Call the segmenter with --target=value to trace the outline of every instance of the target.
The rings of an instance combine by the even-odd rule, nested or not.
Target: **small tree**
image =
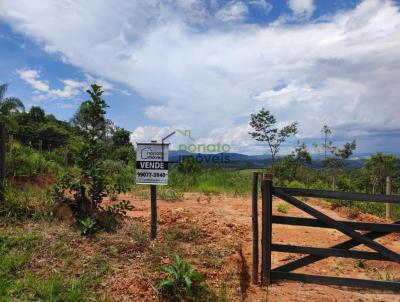
[[[178,162],[177,166],[177,170],[181,173],[187,175],[189,174],[195,176],[201,172],[202,170],[202,166],[197,162],[193,156],[183,156]]]
[[[107,153],[104,141],[106,139],[107,121],[105,117],[105,110],[108,106],[102,98],[103,92],[100,85],[92,84],[91,89],[86,91],[91,95],[91,99],[82,103],[78,112],[84,112],[84,115],[80,115],[81,129],[85,141],[81,146],[80,154],[77,163],[80,169],[80,174],[78,179],[72,177],[68,175],[62,180],[61,197],[65,198],[63,190],[68,189],[73,193],[73,202],[79,218],[91,217],[97,219],[100,217],[105,218],[106,224],[113,223],[105,216],[99,214],[103,209],[101,205],[102,200],[109,192],[107,187],[106,174],[104,167],[104,161]],[[120,205],[110,207],[105,210],[106,214],[114,214],[118,212],[124,213],[125,210],[132,207],[124,200]],[[124,191],[124,187],[119,184],[115,184],[115,190],[119,192]],[[101,220],[99,224],[106,228],[110,225],[104,225]]]
[[[272,173],[274,170],[274,165],[276,160],[276,156],[279,152],[281,144],[287,139],[291,136],[297,134],[297,122],[292,123],[280,129],[276,128],[276,118],[268,111],[263,108],[256,114],[251,114],[251,118],[250,125],[254,131],[250,132],[251,137],[258,141],[267,142],[272,159]]]
[[[351,142],[346,142],[343,146],[343,147],[339,149],[331,144],[329,144],[329,150],[331,154],[331,155],[326,158],[327,159],[323,161],[323,165],[329,169],[333,170],[332,185],[332,190],[336,190],[336,184],[337,172],[345,166],[345,160],[347,160],[353,153],[353,152],[356,148],[356,141],[354,140]]]
[[[373,195],[379,187],[381,193],[384,194],[385,192],[385,178],[388,176],[392,176],[395,170],[397,165],[396,160],[396,155],[386,155],[381,152],[377,152],[377,153],[366,160],[363,167],[365,171],[369,174],[372,188]]]
[[[104,159],[104,145],[101,141],[105,139],[106,131],[106,125],[105,110],[108,106],[101,97],[103,93],[101,86],[95,84],[91,85],[92,90],[87,90],[93,100],[87,101],[82,103],[81,108],[84,108],[86,115],[85,126],[83,129],[83,134],[88,143],[84,147],[80,164],[82,169],[83,177],[87,182],[89,212],[93,212],[97,208],[97,204],[101,203],[102,199],[107,195],[104,177],[104,172],[102,169],[102,162]]]
[[[293,152],[289,155],[285,156],[278,161],[276,167],[278,176],[281,180],[282,185],[283,183],[283,179],[287,179],[289,181],[295,180],[298,172],[298,169],[302,166],[307,166],[311,165],[312,161],[311,154],[307,151],[307,147],[304,143],[300,144],[299,143]]]

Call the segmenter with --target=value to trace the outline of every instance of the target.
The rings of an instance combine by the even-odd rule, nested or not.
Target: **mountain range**
[[[262,168],[270,164],[272,160],[271,156],[266,154],[260,155],[249,155],[238,153],[192,153],[182,150],[171,150],[169,153],[169,162],[175,163],[182,159],[183,157],[190,156],[194,157],[196,161],[206,167],[220,166],[227,169],[241,169]],[[367,153],[357,153],[344,162],[347,169],[353,169],[360,168],[365,160],[373,154]],[[313,161],[312,166],[314,168],[321,168],[324,155],[320,154],[312,154]]]

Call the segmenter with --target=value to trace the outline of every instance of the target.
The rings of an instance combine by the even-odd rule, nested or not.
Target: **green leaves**
[[[295,122],[280,129],[276,128],[276,119],[269,111],[262,108],[259,113],[255,114],[251,114],[251,120],[249,124],[254,130],[254,131],[248,133],[252,136],[251,137],[258,141],[267,142],[269,147],[272,158],[272,165],[274,164],[276,155],[277,155],[280,149],[280,145],[285,141],[291,136],[297,133],[297,124],[299,123]]]
[[[83,236],[84,235],[89,235],[95,233],[98,228],[97,223],[95,220],[89,217],[86,218],[79,221],[82,228],[81,232]]]
[[[15,97],[5,97],[6,92],[8,88],[8,84],[4,84],[0,85],[0,114],[6,116],[10,115],[12,112],[19,111],[24,111],[25,109],[24,105],[21,100]]]
[[[158,287],[165,293],[173,296],[186,295],[190,295],[192,291],[194,285],[197,285],[203,281],[202,275],[196,270],[191,267],[187,262],[182,260],[178,255],[175,255],[175,264],[168,266],[162,266],[158,271],[168,274],[168,278],[164,279],[159,282]]]

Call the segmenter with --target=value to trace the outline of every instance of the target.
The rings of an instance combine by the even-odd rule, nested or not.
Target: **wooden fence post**
[[[271,282],[271,255],[272,233],[272,192],[273,188],[272,179],[272,174],[263,174],[262,187],[263,194],[262,195],[262,245],[262,262],[261,281],[263,285],[269,285]]]
[[[259,262],[258,245],[259,241],[258,230],[258,205],[257,207],[258,199],[258,172],[253,172],[252,196],[252,218],[253,240],[253,259],[252,278],[253,284],[257,284],[258,282],[258,266]]]
[[[386,195],[392,195],[392,181],[390,176],[387,176],[386,179]],[[391,219],[393,217],[393,213],[392,204],[390,203],[386,203],[386,217],[387,219]]]
[[[6,131],[4,122],[0,122],[0,202],[4,202],[5,178],[5,164],[6,144]]]

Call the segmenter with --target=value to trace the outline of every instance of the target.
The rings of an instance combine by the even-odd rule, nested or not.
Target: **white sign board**
[[[137,143],[136,156],[136,184],[164,185],[168,185],[168,154],[169,144],[151,143]]]

